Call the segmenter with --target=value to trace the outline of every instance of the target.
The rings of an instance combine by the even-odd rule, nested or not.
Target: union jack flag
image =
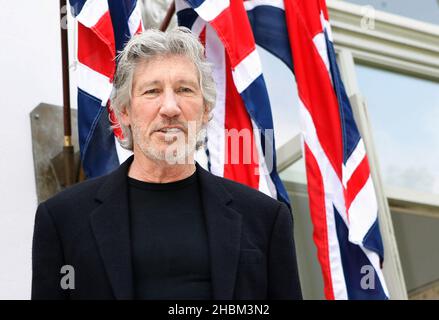
[[[207,59],[213,63],[213,73],[217,88],[217,102],[208,129],[206,149],[197,154],[197,160],[206,159],[206,165],[212,173],[244,183],[288,204],[288,197],[276,171],[275,149],[272,114],[256,44],[264,48],[283,61],[295,75],[299,95],[310,208],[314,229],[314,240],[318,250],[318,258],[321,265],[327,299],[385,299],[389,297],[382,272],[383,248],[377,217],[378,207],[364,144],[354,120],[351,108],[337,66],[325,0],[176,0],[179,24],[190,28],[205,45]],[[136,0],[69,0],[78,23],[77,42],[78,120],[82,162],[88,177],[98,176],[109,172],[127,157],[114,138],[121,132],[108,130],[110,124],[109,100],[115,68],[115,55],[132,35],[142,30],[139,6]],[[239,143],[239,158],[235,160],[229,133],[234,130],[245,135],[248,140]],[[365,265],[372,267],[376,281],[372,287],[362,288]],[[250,153],[250,160],[244,157]]]
[[[300,100],[300,106],[311,215],[314,226],[314,240],[318,249],[318,257],[322,268],[325,285],[325,294],[328,299],[385,299],[389,297],[381,267],[383,260],[383,246],[378,223],[378,206],[364,144],[354,119],[351,106],[341,79],[336,59],[325,0],[289,0],[284,2],[289,38],[294,59],[294,69]],[[369,268],[373,271],[375,281],[372,286],[366,286],[362,279]]]
[[[244,6],[243,1],[213,0],[200,1],[194,0],[176,0],[176,6],[179,25],[190,28],[199,38],[205,46],[207,59],[213,64],[213,74],[217,90],[217,100],[213,113],[213,117],[207,128],[207,147],[204,154],[197,154],[197,160],[207,157],[207,167],[214,174],[240,182],[258,190],[289,205],[288,195],[276,171],[276,160],[273,130],[273,122],[270,103],[262,71],[261,63],[250,23]],[[242,134],[245,138],[239,141],[239,147],[234,149],[236,145],[232,140],[238,134]]]
[[[263,136],[255,141],[261,161],[248,166],[240,164],[233,166],[227,163],[224,130],[230,128],[248,128],[253,130],[273,128],[270,105],[255,44],[259,45],[283,61],[295,75],[299,94],[303,141],[303,149],[306,165],[310,210],[314,228],[314,238],[322,271],[327,299],[385,299],[389,297],[381,267],[383,260],[383,248],[377,217],[378,207],[365,148],[354,119],[352,109],[345,91],[337,64],[325,0],[176,0],[179,24],[189,27],[205,44],[207,58],[214,64],[214,74],[219,96],[214,112],[213,123],[208,131],[208,156],[211,172],[242,182],[287,202],[287,196],[275,170],[257,177],[252,174],[255,165],[264,168],[264,156]],[[375,281],[373,285],[364,287],[364,273],[372,270]]]
[[[71,11],[77,23],[77,52],[75,52],[77,62],[76,71],[77,86],[78,122],[79,141],[81,154],[81,162],[87,177],[95,177],[108,173],[119,165],[129,154],[121,148],[115,137],[122,134],[119,130],[110,131],[111,121],[115,119],[109,108],[109,100],[113,85],[113,79],[116,67],[115,59],[117,52],[121,51],[128,40],[135,34],[142,31],[142,27],[140,7],[136,0],[70,0]]]

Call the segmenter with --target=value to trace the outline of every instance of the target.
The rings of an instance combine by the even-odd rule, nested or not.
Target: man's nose
[[[178,103],[177,97],[174,91],[172,90],[165,90],[163,96],[162,104],[159,112],[161,116],[172,118],[177,116],[181,114],[181,110]]]

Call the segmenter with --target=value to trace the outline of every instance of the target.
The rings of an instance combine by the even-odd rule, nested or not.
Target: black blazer
[[[65,190],[40,205],[36,213],[32,255],[32,299],[133,299],[133,284],[129,225],[127,176],[132,157],[108,175],[83,182]],[[213,298],[222,300],[239,299],[302,299],[298,274],[293,236],[293,221],[291,213],[285,205],[257,191],[229,180],[215,176],[196,165],[202,193],[201,198],[206,219],[210,257]],[[62,290],[60,280],[65,274],[60,273],[62,265],[74,266],[74,289]]]

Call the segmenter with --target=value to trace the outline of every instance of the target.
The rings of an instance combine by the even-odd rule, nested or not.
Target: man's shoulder
[[[93,202],[97,192],[101,186],[107,179],[109,175],[105,175],[100,177],[88,179],[72,186],[66,188],[47,200],[43,203],[51,212],[68,211],[69,208],[81,206],[85,207],[89,205]]]
[[[210,188],[211,191],[223,197],[224,193],[219,189],[224,189],[226,195],[228,194],[230,201],[228,201],[228,207],[232,209],[241,216],[243,224],[244,224],[248,234],[258,234],[258,237],[263,237],[264,235],[268,238],[273,227],[277,221],[287,221],[292,218],[291,212],[285,204],[271,197],[260,191],[240,183],[221,177],[216,176],[211,180],[216,183],[214,188]]]
[[[263,211],[267,210],[271,211],[275,210],[276,212],[282,206],[281,202],[275,199],[260,191],[238,182],[223,177],[215,176],[217,183],[223,186],[231,196],[235,205],[239,205],[247,208],[253,211]]]

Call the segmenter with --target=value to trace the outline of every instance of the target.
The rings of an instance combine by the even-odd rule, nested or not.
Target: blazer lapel
[[[231,195],[218,181],[216,177],[206,171],[197,164],[197,169],[200,185],[202,202],[205,215],[209,243],[210,257],[210,266],[213,295],[213,299],[218,300],[229,300],[233,299],[235,283],[240,251],[242,216],[228,205],[233,201]]]
[[[133,299],[133,286],[130,236],[129,225],[129,211],[128,200],[127,177],[128,169],[133,157],[131,157],[111,174],[108,177],[106,181],[97,192],[96,200],[102,204],[94,210],[91,216],[91,224],[102,259],[116,299]]]

